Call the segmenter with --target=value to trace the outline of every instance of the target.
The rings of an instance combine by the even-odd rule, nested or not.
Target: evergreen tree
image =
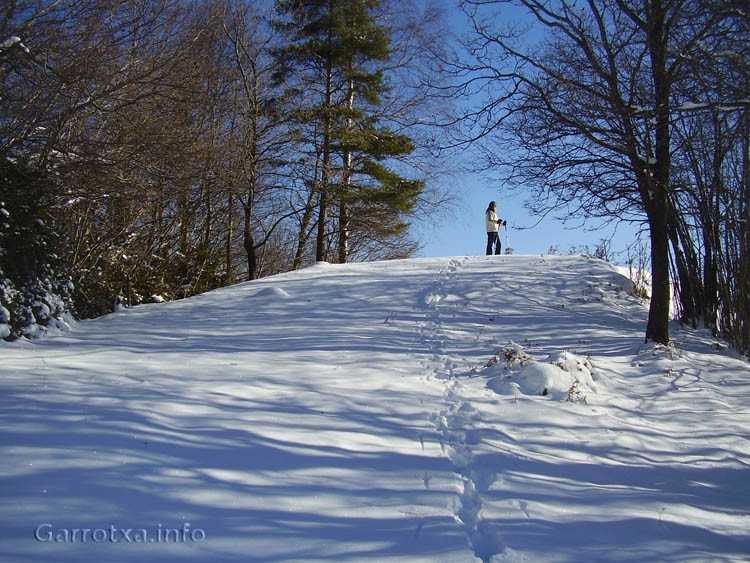
[[[52,328],[65,326],[72,313],[71,293],[73,288],[60,257],[62,243],[56,232],[50,227],[51,185],[42,175],[23,165],[5,159],[0,164],[0,338],[11,340],[21,337],[31,337]]]
[[[406,136],[395,134],[379,124],[381,97],[388,92],[383,67],[390,54],[389,29],[377,23],[378,0],[280,0],[276,2],[277,28],[287,36],[288,44],[277,53],[283,76],[302,100],[295,117],[313,131],[308,140],[314,144],[319,163],[311,184],[317,197],[316,261],[329,258],[329,239],[332,232],[338,232],[338,262],[348,261],[352,211],[378,214],[380,230],[369,233],[385,237],[401,234],[405,226],[399,217],[411,211],[423,186],[422,182],[405,180],[388,170],[382,161],[412,152],[413,146]],[[337,222],[329,218],[334,207],[338,209]]]

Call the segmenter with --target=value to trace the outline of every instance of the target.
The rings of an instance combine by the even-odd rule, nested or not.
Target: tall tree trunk
[[[653,203],[651,211],[647,213],[650,230],[652,285],[652,291],[646,333],[646,340],[664,344],[669,343],[670,293],[669,248],[668,226],[666,208],[663,203]]]
[[[739,269],[737,286],[735,292],[738,303],[735,309],[738,313],[737,326],[734,331],[734,340],[738,345],[741,353],[750,354],[750,110],[745,109],[741,129],[742,139],[741,143],[742,149],[742,171],[741,176],[743,184],[741,195],[742,200],[740,206],[741,218],[739,230]]]
[[[352,175],[352,151],[348,149],[344,152],[343,173],[343,179],[341,185],[339,200],[339,234],[338,263],[347,263],[349,256],[349,226],[350,219],[348,210],[347,197],[351,187]],[[348,85],[347,106],[350,111],[354,109],[354,104],[355,88],[353,79],[349,79]],[[353,121],[350,116],[347,120],[347,127],[350,132],[353,126]]]
[[[231,190],[228,195],[227,229],[225,241],[225,284],[231,284],[234,280],[233,276],[232,251],[233,223],[233,195]]]
[[[317,226],[316,247],[316,261],[326,261],[327,257],[327,235],[328,209],[328,194],[327,181],[321,181],[320,195],[319,200],[319,209]],[[323,166],[325,170],[328,166],[327,162],[330,158],[324,155]]]
[[[333,2],[329,0],[329,22],[327,39],[329,53],[326,64],[325,91],[325,100],[324,104],[322,161],[319,203],[319,209],[316,244],[316,261],[327,261],[327,231],[331,168],[332,134],[333,122],[331,113],[333,109],[333,62],[332,58],[333,40]]]
[[[248,269],[248,280],[254,280],[257,276],[257,256],[255,243],[252,231],[253,200],[249,197],[247,202],[244,207],[244,237],[243,244],[247,259]]]
[[[645,194],[648,219],[651,232],[652,293],[645,340],[665,344],[669,342],[670,296],[669,247],[669,234],[670,208],[668,195],[671,160],[670,155],[670,135],[669,124],[671,83],[666,68],[667,49],[665,27],[666,9],[662,0],[654,0],[647,4],[647,37],[654,91],[655,143],[654,154],[655,160],[650,167],[653,181],[647,181],[649,191]]]

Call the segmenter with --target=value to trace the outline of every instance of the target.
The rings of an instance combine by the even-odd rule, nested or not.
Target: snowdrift
[[[674,329],[675,342],[668,347],[642,345],[647,306],[629,293],[630,282],[605,263],[585,256],[500,256],[410,260],[350,265],[317,264],[310,268],[218,290],[178,302],[143,305],[96,320],[76,323],[68,335],[0,345],[0,466],[1,486],[0,561],[376,561],[380,562],[547,561],[746,561],[750,552],[750,489],[747,484],[750,461],[750,371],[747,363],[699,332]]]

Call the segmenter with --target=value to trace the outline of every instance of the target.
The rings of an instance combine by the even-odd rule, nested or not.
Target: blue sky
[[[508,221],[508,230],[500,230],[503,251],[508,240],[514,254],[548,254],[551,247],[557,247],[557,253],[566,254],[573,248],[589,247],[592,252],[602,239],[611,239],[610,245],[614,263],[625,264],[627,260],[627,247],[635,242],[638,230],[636,226],[594,223],[583,226],[580,221],[572,220],[565,224],[550,217],[542,219],[530,215],[523,205],[523,200],[521,196],[511,194],[503,188],[478,175],[468,175],[458,186],[458,196],[460,200],[452,211],[437,219],[437,224],[423,223],[416,226],[416,232],[424,244],[420,256],[428,257],[484,255],[486,240],[484,213],[490,200],[498,202],[498,215]],[[597,225],[602,228],[593,230]]]
[[[514,254],[546,254],[555,246],[558,254],[567,254],[573,249],[580,249],[587,246],[592,252],[602,239],[610,240],[611,260],[619,264],[624,264],[628,261],[627,248],[635,245],[639,229],[637,225],[617,224],[613,221],[605,222],[594,222],[584,225],[578,220],[571,220],[564,224],[550,217],[542,219],[530,215],[524,207],[523,197],[478,174],[468,174],[453,188],[459,200],[455,208],[431,223],[421,220],[415,227],[415,233],[423,244],[420,257],[462,256],[484,254],[486,242],[484,212],[491,199],[498,203],[499,216],[508,221],[508,231],[501,230],[502,248],[508,240]],[[451,15],[450,19],[454,34],[459,35],[469,32],[469,27],[465,16],[457,7],[454,1],[444,0],[443,6]],[[509,5],[503,5],[504,18],[524,20],[528,18],[520,8]],[[471,158],[469,149],[464,158]],[[645,243],[648,237],[641,235]]]

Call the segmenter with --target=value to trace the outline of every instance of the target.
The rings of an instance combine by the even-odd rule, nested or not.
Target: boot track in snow
[[[475,467],[472,448],[481,442],[481,414],[461,397],[462,386],[456,377],[456,360],[451,357],[445,347],[446,340],[441,319],[442,309],[451,307],[443,304],[460,275],[462,262],[459,258],[450,261],[448,268],[440,272],[434,282],[423,294],[422,304],[425,310],[425,320],[418,325],[420,338],[432,355],[433,368],[429,376],[446,382],[444,392],[445,408],[431,415],[430,420],[436,430],[441,449],[450,461],[457,480],[457,496],[450,504],[455,519],[463,528],[469,545],[476,557],[487,563],[495,555],[503,552],[504,546],[501,536],[492,523],[482,516],[482,498],[497,477],[492,472]]]

